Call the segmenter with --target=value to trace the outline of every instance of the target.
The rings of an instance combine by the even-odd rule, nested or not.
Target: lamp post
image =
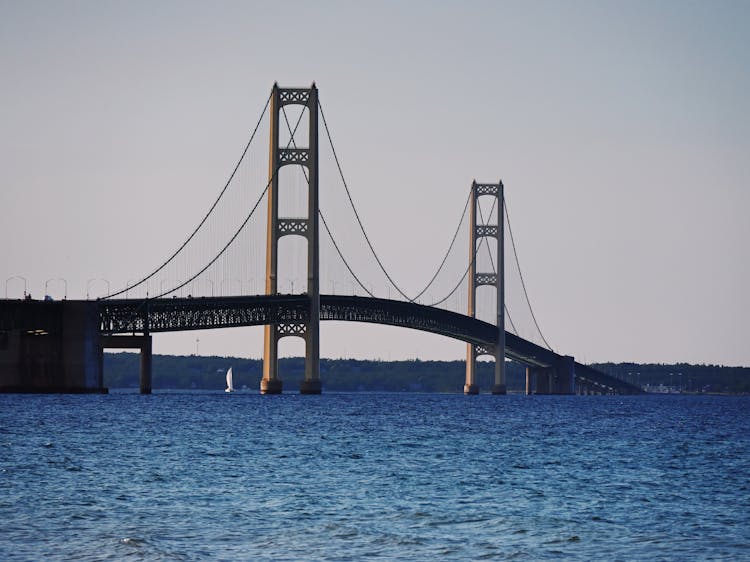
[[[101,278],[92,278],[87,281],[86,294],[86,299],[89,300],[89,295],[90,287],[92,283],[97,281],[101,281],[105,283],[107,287],[107,294],[110,294],[111,290],[109,281],[105,279]]]
[[[211,297],[214,297],[214,284],[213,280],[209,279],[206,279],[206,283],[210,283],[211,289]]]
[[[67,283],[66,279],[57,277],[59,278],[53,278],[46,280],[45,285],[45,299],[47,295],[48,297],[48,286],[50,282],[57,281],[62,281],[64,285],[64,293],[63,300],[67,300]]]
[[[129,290],[133,288],[131,285],[131,281],[137,281],[133,279],[128,279],[126,283],[125,292],[125,297],[127,300],[128,296]]]
[[[225,282],[228,282],[228,291],[226,296],[231,296],[233,293],[233,283],[236,282],[239,284],[239,292],[242,293],[242,280],[237,278],[224,278],[220,283],[220,292],[223,297],[224,295],[224,289],[223,289]]]
[[[7,300],[8,296],[8,285],[9,281],[16,279],[22,280],[24,284],[24,288],[23,295],[25,299],[27,292],[27,281],[25,277],[19,275],[15,275],[10,277],[6,279],[5,284],[5,297]]]
[[[292,278],[287,278],[290,284],[290,294],[294,294],[294,279]]]

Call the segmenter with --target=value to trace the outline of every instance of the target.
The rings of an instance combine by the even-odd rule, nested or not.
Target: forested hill
[[[461,361],[421,361],[417,360],[385,362],[348,359],[321,359],[320,368],[324,389],[335,391],[389,391],[462,392],[465,375],[465,363]],[[246,359],[226,357],[182,356],[153,355],[152,379],[153,389],[220,389],[225,388],[225,375],[227,368],[232,367],[235,388],[259,389],[263,362],[259,359]],[[139,386],[139,354],[123,352],[119,353],[104,353],[104,385],[110,388],[133,388]],[[279,360],[280,374],[285,390],[296,391],[304,376],[304,358],[286,358]],[[482,388],[490,388],[494,379],[494,363],[479,362],[478,382]],[[525,371],[522,365],[509,364],[507,377],[519,390],[525,386]]]
[[[333,391],[391,391],[462,392],[465,373],[465,363],[461,361],[374,361],[347,359],[321,359],[321,377],[325,389]],[[693,392],[715,392],[750,393],[750,367],[727,367],[714,365],[606,363],[591,366],[633,383]],[[221,357],[154,355],[153,360],[153,389],[221,389],[225,387],[225,372],[232,366],[235,388],[259,389],[262,370],[262,360]],[[139,384],[139,356],[135,353],[120,352],[104,354],[104,384],[110,388],[137,388]],[[304,375],[304,362],[302,358],[280,359],[280,374],[286,390],[296,390]],[[525,368],[510,361],[507,365],[507,383],[509,391],[522,391],[525,387]],[[491,388],[494,375],[493,363],[479,362],[478,383],[483,390]]]

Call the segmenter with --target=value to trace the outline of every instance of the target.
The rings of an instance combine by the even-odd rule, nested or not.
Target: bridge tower
[[[470,236],[468,304],[468,316],[476,317],[476,293],[479,286],[488,285],[496,287],[497,320],[498,336],[494,349],[471,343],[467,344],[466,377],[464,388],[464,394],[478,394],[479,388],[476,382],[476,368],[477,358],[482,355],[495,355],[495,373],[492,394],[506,394],[505,364],[504,267],[504,204],[503,193],[504,187],[501,181],[496,184],[481,184],[473,181],[470,197]],[[476,272],[476,260],[479,250],[479,245],[485,237],[496,239],[497,245],[496,259],[497,273]],[[497,225],[477,224],[477,213],[480,196],[496,197]]]
[[[281,88],[275,83],[272,91],[270,111],[269,181],[266,262],[266,295],[278,295],[277,279],[278,251],[279,239],[286,235],[299,235],[307,238],[307,294],[309,305],[306,317],[293,322],[276,323],[265,326],[263,374],[259,391],[264,394],[281,394],[283,385],[278,373],[278,341],[285,336],[302,336],[306,342],[305,377],[300,386],[301,394],[319,394],[321,390],[319,371],[319,331],[320,309],[319,274],[319,244],[318,137],[318,91],[314,83],[309,89],[291,88]],[[308,212],[306,218],[290,217],[279,217],[279,169],[286,165],[301,165],[307,169],[308,191]],[[279,113],[285,105],[302,105],[308,109],[308,144],[306,148],[299,148],[291,142],[292,147],[279,147]]]

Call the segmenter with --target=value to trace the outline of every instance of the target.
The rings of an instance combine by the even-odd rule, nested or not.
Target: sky
[[[17,297],[25,287],[36,299],[45,293],[79,299],[107,284],[119,287],[159,265],[198,223],[226,180],[274,84],[304,87],[315,81],[360,213],[376,248],[405,286],[420,287],[440,260],[472,180],[503,183],[525,280],[538,322],[553,349],[582,361],[684,362],[750,366],[750,259],[749,180],[750,176],[750,5],[746,2],[502,2],[498,1],[438,2],[28,2],[0,0],[0,18],[0,279],[8,296]],[[462,359],[466,344],[433,335],[390,327],[322,323],[322,357]],[[262,328],[155,335],[154,353],[261,356]],[[287,337],[281,344],[281,355],[301,355],[303,343]]]

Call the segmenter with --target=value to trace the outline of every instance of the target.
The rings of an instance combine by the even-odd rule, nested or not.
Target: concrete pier
[[[260,390],[261,394],[281,394],[283,389],[283,385],[282,381],[278,378],[274,378],[270,379],[262,378],[260,385]]]
[[[101,336],[101,344],[103,349],[109,348],[122,349],[140,349],[140,368],[139,385],[141,394],[151,394],[152,390],[152,335],[114,335],[112,336]]]
[[[150,335],[143,336],[143,344],[140,349],[140,394],[152,394],[152,339]]]
[[[305,380],[301,381],[300,386],[300,394],[308,394],[306,395],[315,394],[322,394],[322,384],[320,379],[314,380],[310,380]]]
[[[470,383],[466,383],[464,386],[464,394],[467,395],[478,395],[479,393],[479,386],[476,384]]]

